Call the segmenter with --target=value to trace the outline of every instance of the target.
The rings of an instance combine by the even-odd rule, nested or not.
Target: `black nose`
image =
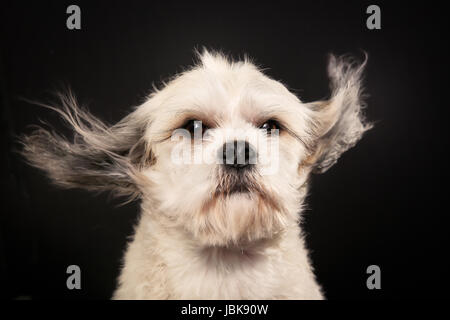
[[[222,148],[222,154],[223,164],[228,167],[239,169],[246,167],[248,167],[253,164],[256,164],[256,153],[253,147],[246,141],[239,141],[229,142],[224,144]]]

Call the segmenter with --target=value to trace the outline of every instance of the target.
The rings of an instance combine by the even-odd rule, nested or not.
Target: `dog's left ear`
[[[347,57],[337,57],[330,55],[328,68],[328,72],[331,82],[331,98],[326,101],[320,101],[306,104],[312,112],[313,134],[315,137],[315,144],[311,155],[308,159],[308,163],[313,166],[313,172],[318,173],[323,173],[336,163],[341,154],[355,145],[357,141],[361,139],[363,133],[373,126],[365,122],[364,118],[361,111],[364,105],[362,98],[362,88],[361,79],[363,71],[367,61],[367,55],[365,55],[364,62],[360,64]]]

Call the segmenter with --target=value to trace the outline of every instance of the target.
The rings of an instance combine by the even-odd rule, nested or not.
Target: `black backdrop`
[[[330,3],[319,1],[288,3],[259,1],[208,3],[132,1],[8,1],[2,3],[2,27],[0,71],[1,91],[2,206],[0,219],[0,292],[6,298],[109,298],[113,292],[123,253],[137,217],[138,203],[117,207],[118,202],[109,200],[107,195],[94,195],[78,190],[62,191],[50,185],[42,173],[26,166],[12,150],[16,147],[13,135],[31,131],[28,126],[43,118],[64,132],[63,125],[53,113],[21,101],[20,97],[46,101],[51,91],[63,84],[69,84],[82,102],[96,115],[111,123],[126,115],[131,106],[138,105],[150,90],[153,82],[159,83],[193,62],[193,48],[204,46],[224,51],[236,57],[247,53],[268,71],[270,76],[287,84],[306,102],[327,96],[326,53],[350,53],[362,58],[361,48],[370,54],[365,83],[369,94],[366,112],[368,119],[375,122],[375,128],[366,134],[357,147],[347,152],[333,168],[324,175],[314,176],[303,226],[318,279],[329,299],[439,298],[445,292],[447,241],[445,217],[448,210],[442,205],[447,199],[446,183],[448,176],[446,165],[448,102],[445,98],[447,74],[443,8],[413,2],[381,3],[382,30],[366,29],[366,9],[370,2],[335,1]],[[66,267],[71,264],[80,265],[82,272],[82,290],[66,290]],[[74,32],[66,28],[66,9],[72,3],[81,7],[82,29]],[[372,264],[380,265],[382,290],[366,289],[366,267]]]

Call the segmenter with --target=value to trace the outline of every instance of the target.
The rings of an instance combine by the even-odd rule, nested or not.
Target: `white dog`
[[[329,100],[304,104],[282,84],[267,77],[248,60],[234,62],[221,54],[203,51],[196,66],[175,77],[161,89],[155,89],[147,101],[114,126],[108,126],[79,107],[71,94],[61,96],[60,107],[46,106],[59,112],[76,133],[71,141],[51,131],[40,129],[22,138],[24,155],[32,165],[45,170],[56,184],[68,188],[77,187],[96,191],[111,190],[117,195],[141,200],[142,213],[133,238],[126,253],[118,287],[114,299],[323,299],[323,294],[315,279],[299,224],[303,205],[307,192],[308,177],[311,172],[323,172],[333,165],[344,151],[353,146],[370,127],[361,115],[361,76],[365,63],[357,64],[349,59],[331,56],[328,69],[332,92]]]

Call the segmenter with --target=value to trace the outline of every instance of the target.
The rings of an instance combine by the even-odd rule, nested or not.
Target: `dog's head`
[[[332,95],[328,100],[309,103],[303,103],[282,84],[266,76],[249,61],[233,62],[220,54],[205,52],[199,56],[199,64],[176,77],[161,89],[156,89],[146,102],[116,125],[108,126],[79,108],[71,95],[61,96],[62,108],[51,107],[60,113],[75,130],[75,139],[71,141],[41,128],[23,139],[23,153],[32,165],[45,169],[56,183],[65,187],[81,187],[93,190],[112,190],[119,194],[142,198],[149,214],[166,226],[188,232],[195,239],[206,245],[224,245],[246,243],[275,236],[293,224],[297,224],[306,189],[305,185],[310,172],[323,172],[333,165],[342,153],[355,144],[369,127],[363,120],[361,113],[361,74],[365,63],[358,65],[348,59],[331,56],[328,70],[331,80]]]

